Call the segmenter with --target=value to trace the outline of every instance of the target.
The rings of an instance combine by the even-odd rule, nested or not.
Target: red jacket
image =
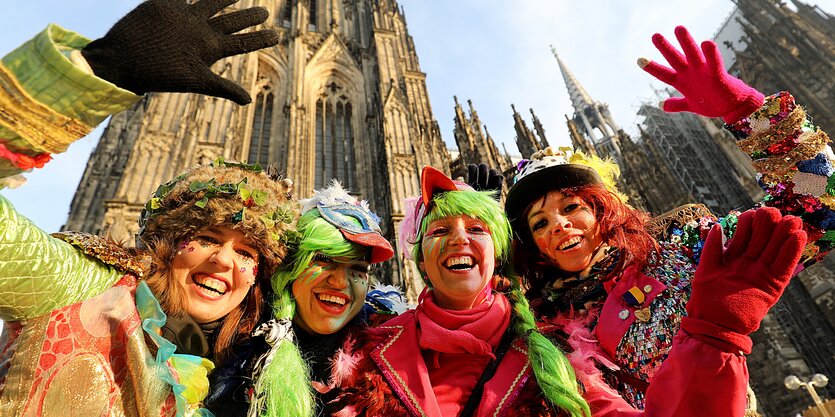
[[[648,391],[645,411],[636,410],[614,392],[596,387],[606,384],[584,384],[584,395],[595,417],[671,416],[680,417],[724,416],[731,417],[744,415],[746,387],[748,376],[744,356],[723,352],[682,333],[676,336],[673,350]],[[413,416],[442,417],[428,376],[428,369],[418,344],[419,332],[413,311],[409,311],[377,328],[370,329],[363,347],[360,362],[348,381],[342,382],[343,392],[340,402],[344,407],[337,415],[341,417],[356,416],[376,417],[389,416]],[[518,337],[501,362],[493,378],[485,384],[484,395],[475,415],[479,417],[494,416],[559,416],[564,414],[547,406],[532,372],[524,342]],[[579,380],[599,377],[584,375]],[[461,394],[461,403],[469,396]],[[444,384],[443,380],[434,384]]]

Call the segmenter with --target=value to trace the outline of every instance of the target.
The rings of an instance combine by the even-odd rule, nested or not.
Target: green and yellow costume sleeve
[[[42,167],[52,154],[64,152],[72,142],[85,136],[108,116],[121,111],[138,101],[140,97],[93,75],[88,71],[72,62],[73,51],[80,51],[90,40],[55,25],[51,25],[42,32],[0,60],[0,148],[0,178],[5,178],[36,167]]]
[[[95,76],[72,62],[71,55],[90,40],[51,24],[47,29],[0,60],[0,178],[5,178],[42,165],[49,160],[49,155],[65,151],[70,144],[86,135],[109,115],[123,110],[136,102],[139,97]],[[123,273],[116,269],[87,257],[78,249],[47,234],[17,212],[6,198],[0,196],[0,319],[8,321],[25,320],[97,295],[112,285]]]

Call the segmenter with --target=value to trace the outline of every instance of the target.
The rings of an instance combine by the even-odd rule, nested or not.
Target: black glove
[[[467,184],[479,191],[496,191],[494,197],[497,201],[501,199],[501,191],[502,191],[504,176],[497,170],[489,167],[483,163],[478,165],[473,164],[469,164],[467,168],[468,171]]]
[[[235,33],[266,21],[269,14],[265,8],[255,7],[212,17],[238,0],[201,0],[189,5],[185,0],[147,0],[116,23],[105,36],[90,43],[81,52],[97,76],[137,94],[149,92],[190,92],[226,98],[240,104],[252,102],[248,92],[237,84],[213,73],[209,67],[221,58],[249,52],[278,44],[278,35],[273,29],[241,34]]]

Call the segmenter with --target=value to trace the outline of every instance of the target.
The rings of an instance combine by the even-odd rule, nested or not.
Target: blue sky
[[[518,0],[514,2],[491,0],[400,0],[427,81],[432,108],[447,143],[453,144],[453,94],[463,103],[470,99],[495,140],[506,143],[510,151],[516,151],[510,103],[514,104],[531,127],[529,108],[533,108],[543,124],[551,145],[569,145],[564,115],[573,113],[563,80],[548,45],[554,45],[563,60],[595,100],[608,103],[613,117],[629,133],[635,132],[637,106],[643,100],[655,101],[653,88],[662,86],[636,67],[635,61],[640,56],[661,59],[649,40],[653,33],[660,32],[672,38],[672,29],[679,24],[687,26],[698,40],[712,38],[734,7],[730,0],[645,0],[617,1]],[[0,54],[7,53],[52,22],[94,38],[101,36],[121,16],[138,4],[138,0],[62,0],[15,2],[14,9],[7,12],[0,28]],[[46,231],[57,231],[66,220],[71,200],[87,161],[101,133],[101,127],[87,137],[72,145],[67,153],[59,155],[43,169],[26,175],[30,181],[18,189],[1,191],[18,209]],[[835,13],[835,0],[821,0],[814,2],[830,13]]]

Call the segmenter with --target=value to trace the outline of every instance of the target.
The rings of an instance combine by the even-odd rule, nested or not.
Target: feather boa
[[[597,365],[601,365],[612,371],[620,369],[603,351],[591,330],[591,324],[597,320],[600,310],[599,308],[594,308],[586,314],[557,313],[557,317],[546,319],[546,323],[554,325],[567,335],[567,342],[572,351],[567,353],[568,360],[574,369],[578,381],[588,388],[592,387],[619,396],[617,392],[605,381],[603,373]]]

